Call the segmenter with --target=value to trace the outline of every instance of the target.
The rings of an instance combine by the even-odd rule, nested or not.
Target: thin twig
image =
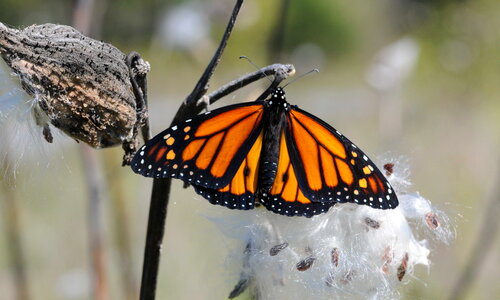
[[[289,75],[294,73],[294,69],[293,65],[272,64],[263,68],[259,70],[245,75],[237,79],[232,81],[221,87],[215,91],[208,94],[207,95],[210,104],[212,104],[221,98],[249,84],[267,76],[269,76],[284,73]]]
[[[220,61],[223,51],[224,51],[230,36],[240,9],[242,4],[243,4],[243,0],[237,0],[230,19],[218,48],[204,72],[196,85],[193,90],[187,98],[185,103],[189,104],[196,101],[203,95],[207,92],[209,86],[208,84],[211,77],[215,71],[217,66]]]
[[[493,189],[490,195],[491,198],[485,214],[477,240],[473,247],[469,260],[467,262],[463,272],[452,290],[449,300],[457,300],[466,298],[467,293],[477,277],[477,275],[486,258],[488,253],[495,243],[500,224],[499,225],[500,220],[498,216],[500,215],[500,164],[498,167],[497,174]]]
[[[140,300],[151,300],[155,299],[157,280],[161,249],[165,226],[171,183],[171,178],[164,179],[154,179],[149,212],[147,232],[141,283]],[[208,83],[218,64],[234,26],[239,11],[244,0],[237,0],[230,19],[223,37],[215,54],[198,82],[193,90],[181,106],[175,116],[173,122],[174,123],[184,119],[188,116],[193,116],[197,114],[196,103],[199,98],[206,93],[208,87]]]

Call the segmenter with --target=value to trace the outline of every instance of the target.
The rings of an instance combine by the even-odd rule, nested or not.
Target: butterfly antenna
[[[294,82],[312,73],[319,73],[319,69],[315,69],[317,68],[313,69],[297,77],[293,80],[289,82],[285,85],[282,87],[284,88]]]
[[[246,56],[242,56],[238,57],[241,59],[245,59],[253,66],[258,70],[261,70],[261,68],[260,68],[255,64]],[[273,82],[265,72],[261,71],[266,78],[272,83]]]

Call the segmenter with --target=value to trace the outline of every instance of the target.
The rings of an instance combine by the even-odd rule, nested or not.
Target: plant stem
[[[143,267],[140,294],[140,300],[151,300],[155,299],[157,280],[162,243],[165,227],[171,184],[171,178],[165,179],[154,179],[149,212]],[[208,87],[208,83],[216,68],[220,60],[235,23],[239,11],[244,0],[237,0],[230,19],[218,48],[195,87],[178,110],[172,123],[176,123],[184,118],[198,114],[196,102],[199,98],[206,93]]]
[[[249,84],[267,76],[279,74],[283,73],[289,75],[294,73],[294,69],[293,65],[272,64],[252,73],[249,73],[237,79],[232,81],[221,87],[215,91],[207,95],[210,104],[215,102],[219,99]]]

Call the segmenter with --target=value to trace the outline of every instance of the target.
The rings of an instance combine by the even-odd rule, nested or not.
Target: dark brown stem
[[[243,0],[237,0],[230,19],[218,48],[215,53],[210,62],[196,85],[193,90],[187,98],[185,103],[189,104],[196,101],[203,95],[207,92],[208,88],[208,84],[211,77],[215,71],[217,66],[220,61],[223,51],[224,51],[230,36],[240,9],[243,3]]]
[[[160,259],[160,255],[165,226],[171,183],[171,178],[166,179],[154,179],[150,205],[145,250],[141,283],[140,300],[151,300],[155,299],[158,271]],[[239,11],[244,0],[237,0],[230,19],[223,37],[216,52],[200,79],[193,90],[186,99],[179,109],[174,118],[173,124],[188,117],[198,114],[196,103],[198,99],[205,94],[208,88],[208,83],[220,60],[235,23]]]

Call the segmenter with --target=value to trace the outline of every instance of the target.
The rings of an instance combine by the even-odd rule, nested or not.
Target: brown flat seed
[[[272,256],[276,256],[279,252],[288,247],[289,244],[286,242],[284,242],[284,243],[273,246],[270,250],[270,255]]]
[[[296,266],[297,270],[301,271],[305,271],[312,267],[313,264],[316,259],[315,257],[310,256],[300,261]]]
[[[408,253],[405,253],[405,254],[401,263],[397,270],[397,277],[400,282],[403,278],[406,272],[407,268],[408,260],[409,258]]]
[[[389,176],[393,174],[394,170],[394,164],[392,163],[385,163],[383,167],[386,172],[385,172],[387,176]]]
[[[368,217],[364,218],[365,224],[374,229],[376,229],[380,228],[380,222],[375,220]]]
[[[339,258],[340,252],[338,248],[333,248],[331,252],[331,260],[333,266],[338,267]]]
[[[425,219],[428,226],[430,228],[434,230],[438,228],[440,225],[440,224],[436,215],[436,214],[430,212],[425,215]]]

